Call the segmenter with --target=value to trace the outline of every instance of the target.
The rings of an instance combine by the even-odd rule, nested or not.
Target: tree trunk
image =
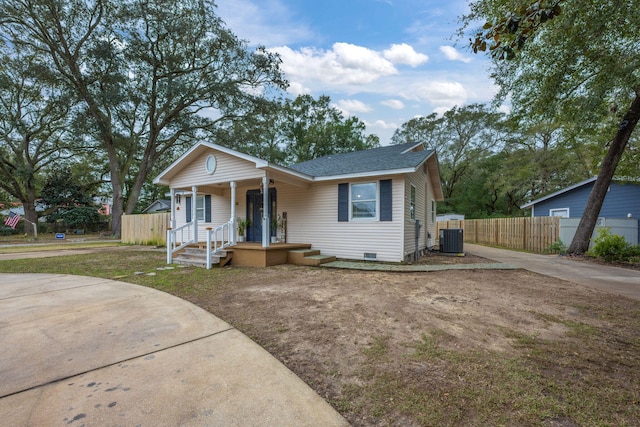
[[[38,216],[36,210],[35,211],[36,192],[35,188],[31,187],[27,187],[25,192],[27,197],[26,196],[26,200],[22,200],[24,211],[24,217],[27,221],[24,227],[25,233],[35,234],[34,228],[33,224],[37,224]]]
[[[121,238],[121,218],[123,214],[124,210],[123,188],[114,183],[112,184],[113,194],[111,214],[111,231],[114,238]]]
[[[621,157],[640,117],[640,94],[636,93],[636,97],[633,102],[630,108],[625,115],[603,161],[596,181],[588,199],[585,209],[580,221],[574,237],[567,251],[570,254],[581,255],[587,252],[589,248],[589,243],[596,225],[596,223],[606,195]]]

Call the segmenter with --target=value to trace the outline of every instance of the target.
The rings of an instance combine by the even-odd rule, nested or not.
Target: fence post
[[[172,248],[173,244],[172,239],[172,228],[169,227],[167,230],[167,264],[171,264],[172,262]]]

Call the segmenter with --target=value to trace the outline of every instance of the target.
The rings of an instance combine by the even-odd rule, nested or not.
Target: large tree
[[[514,109],[518,114],[527,115],[541,122],[559,120],[581,133],[583,138],[592,137],[607,151],[600,165],[597,178],[575,236],[569,248],[569,253],[580,254],[586,252],[605,196],[621,158],[636,128],[640,115],[640,9],[635,1],[621,0],[515,0],[478,0],[471,3],[471,13],[464,18],[467,29],[480,19],[486,24],[472,36],[471,44],[474,51],[489,51],[494,61],[494,78],[501,88],[500,99],[510,98]]]
[[[209,0],[115,0],[0,0],[0,31],[3,36],[10,35],[16,39],[15,49],[45,56],[55,65],[55,70],[83,103],[87,122],[84,126],[107,156],[113,193],[112,226],[114,234],[119,235],[121,214],[133,212],[146,178],[159,158],[177,144],[190,144],[197,137],[212,131],[218,122],[242,116],[256,99],[263,97],[270,87],[283,88],[286,84],[279,70],[279,58],[261,48],[252,51],[229,30],[215,13],[215,4]]]
[[[47,66],[35,55],[16,53],[9,48],[10,40],[0,41],[0,188],[23,204],[25,218],[32,224],[37,223],[38,218],[35,205],[43,179],[43,172],[53,165],[71,156],[71,149],[75,144],[69,129],[71,112],[74,105],[73,99],[49,72]]]
[[[284,104],[280,124],[279,139],[285,153],[285,163],[291,164],[305,161],[330,154],[356,151],[373,148],[379,145],[379,139],[374,135],[365,135],[366,125],[355,116],[345,117],[340,110],[330,104],[330,97],[323,95],[316,99],[309,95],[301,95],[293,100],[286,100]]]
[[[247,119],[234,121],[226,126],[220,127],[216,135],[216,141],[231,148],[283,165],[293,164],[329,154],[362,150],[379,146],[379,138],[372,134],[366,135],[366,125],[358,118],[354,116],[345,117],[339,109],[331,104],[330,97],[323,95],[315,98],[307,94],[300,95],[293,99],[267,100],[254,104],[254,108]]]
[[[435,149],[439,158],[443,183],[443,190],[445,199],[453,198],[460,189],[465,175],[473,164],[485,159],[503,146],[505,137],[503,124],[504,116],[481,104],[474,104],[461,107],[455,107],[440,116],[433,114],[427,116],[414,118],[403,124],[401,128],[397,129],[392,138],[392,143],[421,142],[428,148]]]

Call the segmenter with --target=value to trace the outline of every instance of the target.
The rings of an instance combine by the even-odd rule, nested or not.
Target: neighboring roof
[[[577,183],[548,195],[531,201],[519,207],[523,209],[529,208],[539,203],[558,196],[589,184],[594,183],[597,179],[597,177],[593,177],[586,180]],[[622,177],[614,177],[612,181],[638,181],[638,178]]]
[[[597,177],[591,178],[572,185],[563,189],[538,199],[529,202],[519,207],[522,209],[526,209],[531,207],[541,202],[555,197],[562,194],[573,190],[596,181]]]
[[[322,177],[348,175],[377,172],[412,172],[434,153],[434,150],[423,149],[423,144],[410,143],[406,144],[393,145],[360,151],[330,155],[289,166],[290,169],[315,177]]]
[[[156,200],[143,210],[142,213],[144,213],[148,212],[153,209],[155,211],[165,210],[169,210],[171,207],[171,201],[169,200],[163,199],[160,199]]]

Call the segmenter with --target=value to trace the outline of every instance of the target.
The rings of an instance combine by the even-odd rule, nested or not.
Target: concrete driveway
[[[610,293],[640,300],[640,271],[587,262],[583,262],[556,255],[543,255],[495,248],[473,244],[464,243],[464,250],[468,253],[511,265],[541,274],[577,283]]]
[[[223,321],[190,303],[154,289],[104,279],[64,275],[0,274],[0,424],[15,426],[342,426],[349,425],[335,410],[295,375],[259,346]]]

